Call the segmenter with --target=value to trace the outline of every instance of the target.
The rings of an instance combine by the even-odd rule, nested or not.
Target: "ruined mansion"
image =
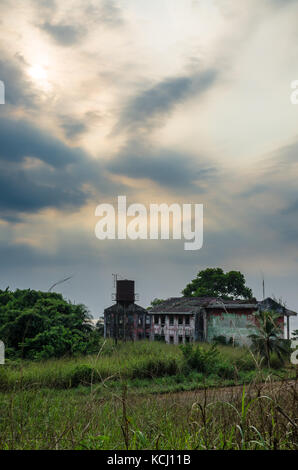
[[[244,345],[250,342],[249,335],[255,332],[256,326],[254,313],[260,310],[274,310],[280,314],[279,321],[282,332],[286,322],[287,337],[289,337],[289,321],[291,316],[297,315],[297,313],[289,310],[271,298],[262,301],[252,300],[225,300],[212,297],[186,297],[170,298],[158,304],[147,310],[135,303],[134,281],[126,280],[117,280],[116,289],[115,304],[105,309],[104,314],[104,333],[106,338],[112,338],[116,340],[162,340],[167,343],[178,344],[196,341],[210,342],[219,336],[224,337],[226,341],[235,344]]]

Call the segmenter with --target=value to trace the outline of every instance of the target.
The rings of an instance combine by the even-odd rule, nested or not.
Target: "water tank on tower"
[[[133,280],[129,280],[123,279],[125,280],[117,280],[116,287],[116,301],[120,303],[134,303],[135,299],[135,283]]]

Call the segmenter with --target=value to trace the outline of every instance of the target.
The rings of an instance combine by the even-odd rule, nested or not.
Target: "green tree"
[[[194,279],[183,289],[182,294],[185,296],[196,296],[200,297],[204,296],[228,298],[233,299],[237,298],[250,299],[252,298],[252,290],[246,286],[245,276],[240,271],[230,271],[226,273],[220,268],[207,268],[207,269],[200,271],[195,279]]]
[[[147,310],[148,310],[155,306],[156,306],[164,302],[164,300],[163,299],[155,298],[151,301],[149,308],[148,306]]]
[[[275,352],[281,361],[283,361],[285,356],[288,355],[289,351],[286,342],[282,338],[282,331],[281,326],[277,323],[280,316],[277,312],[271,311],[259,311],[255,313],[257,328],[256,333],[249,335],[252,341],[252,349],[263,357],[264,357],[269,368],[271,365],[270,360],[271,354]]]
[[[21,357],[33,359],[42,359],[52,357],[60,357],[65,355],[84,354],[98,350],[100,332],[93,328],[91,321],[91,316],[87,308],[81,304],[76,305],[63,299],[62,295],[52,292],[44,292],[27,289],[13,292],[7,288],[4,292],[0,290],[0,337],[7,347],[8,357]]]

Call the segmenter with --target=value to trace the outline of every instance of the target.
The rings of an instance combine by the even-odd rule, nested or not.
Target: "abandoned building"
[[[274,310],[281,314],[279,321],[282,332],[284,327],[284,317],[287,317],[287,337],[289,338],[289,317],[298,314],[287,309],[280,304],[270,298],[264,300],[259,302],[255,300],[250,301],[240,300],[221,300],[216,298],[204,297],[182,297],[180,298],[170,298],[150,309],[150,313],[152,316],[152,340],[163,340],[167,343],[177,344],[195,341],[203,341],[210,342],[215,338],[221,336],[228,342],[241,345],[250,343],[249,335],[255,332],[255,318],[253,314],[259,310]]]
[[[104,336],[107,338],[114,338],[116,342],[118,339],[125,340],[133,340],[152,339],[151,316],[148,311],[135,303],[135,298],[136,298],[134,281],[124,279],[126,280],[116,280],[116,292],[115,297],[116,303],[104,310]]]
[[[261,310],[273,310],[281,314],[278,321],[283,335],[284,329],[284,321],[286,317],[286,338],[290,338],[290,317],[298,314],[293,311],[289,310],[275,300],[268,298],[262,301],[253,300],[225,300],[212,297],[188,297],[170,298],[156,305],[148,310],[136,304],[135,283],[131,280],[116,280],[116,292],[113,297],[116,303],[104,310],[104,337],[125,340],[162,340],[168,343],[178,344],[196,341],[212,342],[216,337],[224,337],[226,342],[242,345],[249,344],[250,340],[249,335],[256,332],[256,320],[254,313]]]

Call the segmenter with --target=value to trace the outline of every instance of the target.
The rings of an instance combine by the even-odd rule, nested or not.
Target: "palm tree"
[[[252,346],[255,351],[260,353],[265,359],[269,368],[270,368],[270,357],[273,352],[275,352],[281,361],[288,351],[285,343],[282,338],[282,329],[278,323],[278,320],[281,315],[273,311],[259,311],[255,313],[257,328],[257,332],[248,336],[252,339]]]

